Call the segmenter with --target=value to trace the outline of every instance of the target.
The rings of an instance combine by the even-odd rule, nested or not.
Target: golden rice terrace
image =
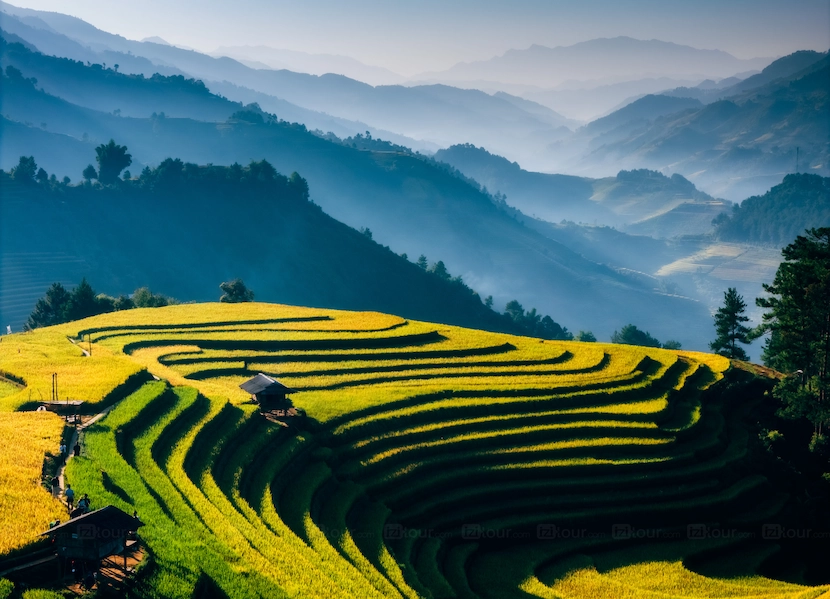
[[[257,304],[207,304],[124,311],[3,339],[0,368],[23,386],[2,388],[0,403],[9,418],[33,415],[12,413],[49,393],[52,372],[58,372],[62,397],[84,400],[87,412],[114,404],[113,410],[85,433],[83,457],[71,459],[66,478],[100,505],[112,504],[143,519],[141,535],[153,560],[141,587],[158,596],[179,598],[213,590],[231,597],[431,597],[435,598],[722,597],[820,597],[829,590],[761,576],[772,559],[784,564],[788,556],[759,533],[777,514],[786,498],[753,469],[748,457],[747,404],[732,392],[741,376],[724,358],[706,354],[591,343],[544,341],[400,319],[389,315]],[[264,414],[239,385],[261,372],[291,389],[290,404]],[[47,493],[24,478],[2,481],[34,496]],[[28,540],[44,525],[32,517]]]

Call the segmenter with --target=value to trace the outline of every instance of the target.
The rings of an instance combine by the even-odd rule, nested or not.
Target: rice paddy
[[[699,353],[591,343],[545,341],[406,320],[387,315],[260,304],[206,304],[126,311],[3,338],[0,367],[16,384],[0,393],[4,418],[56,417],[11,411],[33,406],[31,393],[57,372],[60,396],[81,399],[89,413],[113,404],[112,412],[85,432],[83,457],[71,459],[66,476],[73,486],[90,494],[94,505],[114,504],[143,518],[141,535],[154,559],[143,586],[157,596],[186,598],[211,588],[229,597],[564,597],[818,597],[830,588],[764,577],[767,562],[780,558],[778,548],[757,533],[783,503],[764,478],[747,465],[746,407],[727,392],[738,377],[725,358]],[[261,371],[289,386],[294,409],[264,416],[239,385]],[[25,544],[46,523],[33,519],[26,534],[0,532]],[[39,456],[58,448],[52,431],[35,445]],[[689,526],[708,526],[708,539],[695,541]],[[728,555],[734,567],[713,568],[714,555]],[[49,500],[43,487],[31,489],[30,497]],[[737,540],[710,533],[737,530]]]

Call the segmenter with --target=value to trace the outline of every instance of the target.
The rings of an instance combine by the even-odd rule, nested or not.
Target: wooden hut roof
[[[87,513],[69,520],[44,532],[41,536],[51,536],[59,534],[75,534],[80,526],[94,527],[99,530],[126,532],[134,531],[144,524],[138,519],[128,514],[116,507],[110,505]]]
[[[256,395],[266,390],[275,393],[285,394],[294,393],[295,391],[287,387],[278,381],[262,373],[260,373],[240,385],[243,390],[253,395]]]

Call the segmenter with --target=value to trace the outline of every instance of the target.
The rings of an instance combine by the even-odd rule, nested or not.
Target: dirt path
[[[67,446],[67,458],[58,471],[58,476],[61,492],[61,496],[65,489],[64,476],[64,472],[69,460],[74,457],[74,453],[73,449],[77,441],[80,442],[82,453],[84,449],[83,436],[85,429],[94,424],[109,413],[117,404],[108,407],[81,424],[76,426],[71,438]]]

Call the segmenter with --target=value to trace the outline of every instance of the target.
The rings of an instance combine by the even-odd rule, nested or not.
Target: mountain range
[[[48,172],[76,178],[87,164],[94,162],[94,146],[113,138],[128,147],[133,157],[132,173],[171,157],[195,164],[246,164],[253,158],[267,160],[283,173],[298,172],[308,180],[313,200],[333,217],[353,227],[371,229],[377,242],[414,257],[425,252],[430,261],[442,260],[453,275],[459,275],[482,296],[493,295],[496,307],[516,298],[526,307],[535,307],[571,329],[590,329],[604,338],[627,321],[648,321],[654,332],[668,338],[676,335],[678,319],[685,322],[680,341],[694,347],[707,335],[704,307],[693,301],[663,294],[654,286],[587,259],[517,221],[474,184],[454,173],[453,168],[407,151],[366,151],[309,133],[304,126],[278,121],[254,108],[238,110],[221,122],[162,116],[128,117],[83,107],[41,90],[22,71],[15,83],[4,81],[2,167],[11,168],[20,154],[33,155]],[[157,78],[139,78],[110,70],[105,78],[98,79],[99,93],[106,95],[105,86],[129,88],[135,100],[146,99],[145,114],[150,112],[155,98],[171,83]],[[30,52],[29,61],[54,61],[18,45],[3,54],[10,59]],[[204,93],[199,85],[173,79],[196,98]],[[4,254],[24,254],[29,246],[3,247]],[[4,223],[25,222],[25,215],[5,214]],[[76,64],[95,78],[101,69]],[[201,239],[199,232],[186,233],[182,234]],[[214,98],[202,105],[213,107]]]
[[[665,42],[618,38],[594,40],[566,47],[518,49],[487,63],[494,74],[504,65],[513,74],[535,73],[529,85],[537,92],[544,93],[543,80],[534,69],[575,69],[582,64],[581,83],[565,72],[558,84],[562,93],[591,88],[594,98],[605,98],[603,131],[597,132],[596,120],[584,127],[543,104],[544,98],[510,83],[505,91],[464,89],[441,84],[371,85],[337,74],[312,75],[268,68],[251,68],[229,57],[217,58],[162,43],[139,42],[101,31],[73,17],[1,5],[1,27],[42,51],[94,64],[119,65],[118,72],[176,75],[200,79],[210,91],[237,103],[256,104],[283,119],[344,138],[369,131],[372,135],[427,154],[455,144],[471,143],[520,163],[527,171],[564,172],[597,178],[640,168],[681,174],[710,194],[734,201],[766,191],[788,172],[797,146],[814,173],[826,175],[826,119],[822,119],[828,83],[820,72],[786,92],[792,81],[808,76],[826,54],[808,51],[779,59],[740,60],[718,51],[702,50]],[[665,94],[654,92],[665,83]]]
[[[512,49],[499,56],[486,60],[458,64],[442,72],[426,73],[418,78],[450,83],[475,80],[490,81],[516,85],[531,85],[542,88],[552,88],[565,82],[604,79],[608,83],[651,77],[728,77],[740,72],[763,68],[771,62],[772,58],[739,59],[721,50],[704,50],[657,40],[641,40],[621,36],[613,38],[601,38],[553,48],[535,44],[526,49]]]

